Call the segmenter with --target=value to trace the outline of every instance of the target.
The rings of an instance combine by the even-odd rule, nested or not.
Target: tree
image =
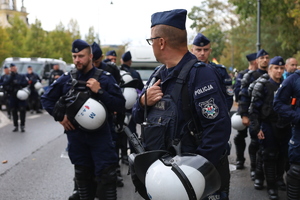
[[[18,15],[13,16],[15,17],[10,18],[10,20],[9,21],[12,26],[8,28],[7,27],[7,32],[11,41],[13,45],[12,47],[11,54],[14,57],[27,57],[28,55],[28,53],[24,50],[26,50],[25,45],[26,38],[29,28],[28,30],[27,24],[25,24],[23,20],[20,19]]]
[[[10,39],[8,34],[5,28],[0,27],[0,39],[1,37],[0,44],[0,62],[1,62],[6,58],[11,56],[11,52],[13,48],[13,44]]]

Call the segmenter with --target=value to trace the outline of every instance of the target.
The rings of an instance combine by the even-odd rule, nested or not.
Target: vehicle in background
[[[144,83],[145,84],[157,66],[161,65],[161,63],[157,62],[155,57],[151,46],[149,45],[145,45],[147,46],[130,46],[126,48],[126,51],[130,51],[132,58],[132,63],[131,67],[138,71]]]
[[[12,63],[16,65],[18,69],[18,73],[22,74],[26,74],[27,72],[27,67],[30,65],[33,69],[33,71],[39,75],[42,80],[43,89],[45,90],[47,88],[48,84],[48,80],[50,75],[50,71],[52,70],[54,64],[58,64],[59,65],[61,70],[66,71],[67,69],[67,65],[65,61],[59,59],[47,58],[35,58],[37,57],[29,58],[13,57],[9,57],[4,60],[2,64],[2,75],[3,73],[3,69],[4,65],[9,67],[11,63]],[[39,91],[40,94],[44,93],[42,92],[44,91]]]

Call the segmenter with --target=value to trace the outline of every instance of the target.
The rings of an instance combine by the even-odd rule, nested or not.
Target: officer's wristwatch
[[[98,94],[102,95],[104,92],[105,91],[101,88],[98,90]]]

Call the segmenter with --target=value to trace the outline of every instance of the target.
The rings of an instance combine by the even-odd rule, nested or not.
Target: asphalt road
[[[63,134],[63,130],[60,124],[55,122],[48,114],[33,114],[27,113],[26,129],[26,133],[16,132],[12,132],[13,125],[0,110],[0,162],[8,161],[0,164],[0,200],[67,200],[73,189],[73,176],[74,172],[73,167],[65,153],[65,149],[67,142],[66,136]],[[233,144],[229,158],[231,171],[231,177],[230,200],[268,200],[266,189],[259,191],[254,189],[253,183],[250,179],[249,172],[249,159],[247,151],[245,152],[246,158],[245,169],[241,170],[236,170],[234,165],[235,159],[235,149]],[[130,177],[127,174],[128,170],[128,166],[121,164],[121,170],[124,181],[124,187],[118,189],[118,199],[123,200],[138,200],[142,199],[134,190]],[[280,191],[279,195],[281,200],[285,199],[285,192]],[[236,132],[232,129],[231,142]],[[249,143],[249,136],[246,141]]]

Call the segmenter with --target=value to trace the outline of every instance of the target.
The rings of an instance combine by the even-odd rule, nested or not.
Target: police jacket
[[[262,75],[268,72],[265,70],[258,69],[256,70],[251,70],[246,73],[243,77],[243,78],[241,82],[241,89],[239,95],[239,99],[238,104],[239,102],[238,113],[242,116],[248,116],[248,110],[250,105],[251,99],[251,94],[249,94],[248,89],[251,83],[255,81],[257,79]]]
[[[224,65],[216,64],[213,62],[209,62],[209,66],[211,66],[215,68],[221,77],[221,87],[223,87],[224,94],[226,98],[227,107],[229,112],[231,108],[233,103],[233,94],[234,96],[232,84],[232,79],[229,75],[226,70],[226,68]]]
[[[289,76],[283,81],[281,86],[278,90],[275,96],[274,101],[274,110],[282,117],[286,119],[295,125],[299,127],[300,127],[300,106],[299,108],[300,102],[300,70],[297,70],[296,72]],[[299,136],[300,138],[300,134],[298,134]]]
[[[64,74],[63,70],[57,69],[59,70],[51,70],[49,80],[49,85],[51,85],[57,78],[54,77],[58,75],[59,76],[60,76]]]
[[[99,100],[104,104],[106,108],[109,113],[114,112],[123,112],[125,105],[125,100],[119,87],[116,83],[113,77],[107,71],[103,71],[101,75],[99,76],[98,81],[100,82],[102,90],[96,94],[97,93],[92,93],[94,99]],[[63,75],[52,84],[41,98],[41,102],[45,110],[51,115],[53,114],[53,110],[56,102],[58,101],[60,97],[66,94],[70,89],[72,85],[72,79],[70,73],[66,73]],[[77,70],[77,80],[86,81],[90,78],[92,78],[95,72],[96,68],[94,66],[90,71],[84,74]],[[110,132],[108,122],[101,128],[101,132]],[[67,133],[74,132],[72,131],[67,131]],[[79,131],[78,129],[73,131]]]
[[[32,73],[29,74],[29,73],[26,74],[27,80],[28,78],[29,87],[31,91],[35,91],[34,85],[38,82],[41,82],[41,80],[37,73],[32,72]]]
[[[109,60],[106,62],[101,62],[101,64],[99,68],[104,70],[112,74],[112,75],[115,79],[118,85],[119,83],[120,85],[121,79],[120,70],[118,68],[115,63],[111,62]]]
[[[260,129],[261,122],[265,121],[264,122],[276,124],[277,123],[279,119],[277,114],[273,109],[273,105],[274,95],[277,90],[279,87],[282,81],[279,83],[275,82],[267,73],[260,77],[256,80],[251,94],[251,103],[249,109],[249,116],[252,122],[251,126],[252,126],[253,131],[257,132],[258,133]]]
[[[8,78],[2,81],[4,82],[2,83],[8,93],[9,94],[16,97],[17,91],[27,86],[28,85],[28,81],[25,75],[17,73],[11,72],[10,76],[6,77]]]
[[[139,81],[137,87],[137,89],[142,90],[144,86],[144,85],[139,73],[134,69],[127,65],[123,64],[122,64],[120,69],[130,73],[132,77],[138,80]]]
[[[200,144],[195,144],[195,139],[187,129],[187,123],[184,117],[185,113],[183,110],[183,96],[179,95],[177,104],[176,105],[177,121],[175,133],[178,137],[179,134],[182,144],[181,152],[187,152],[200,154],[216,165],[224,152],[225,149],[228,142],[231,130],[231,125],[226,102],[218,77],[214,70],[203,63],[199,61],[191,68],[187,78],[188,94],[186,96],[190,104],[190,108],[194,115],[196,122],[201,128],[201,140]],[[166,68],[160,71],[156,80],[161,79],[161,89],[164,95],[163,98],[167,98],[171,93],[175,85],[178,75],[185,64],[189,61],[197,58],[188,51],[176,66],[169,69]],[[169,138],[171,129],[173,129],[169,119],[162,116],[157,119],[157,127],[156,131],[149,135],[155,147],[147,145],[146,150],[155,150],[157,143],[165,141],[159,140],[160,135],[154,136],[159,131],[163,132],[163,137],[171,139],[175,138]],[[133,119],[138,123],[143,123],[145,109],[138,100],[133,108]],[[147,107],[147,111],[148,115],[157,110],[166,108],[162,100],[152,107]],[[147,83],[148,87],[155,73],[154,71]],[[145,89],[143,89],[141,96],[145,93]]]
[[[237,78],[236,76],[236,81],[234,87],[234,89],[235,101],[238,102],[240,90],[241,90],[241,81],[245,73],[246,74],[249,70],[250,69],[246,69],[238,73]]]

